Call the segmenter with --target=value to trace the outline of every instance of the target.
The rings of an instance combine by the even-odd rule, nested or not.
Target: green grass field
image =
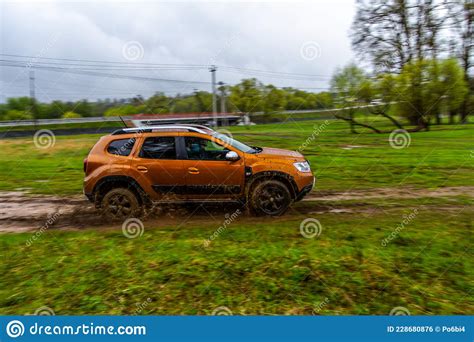
[[[132,240],[124,236],[120,224],[72,231],[48,229],[29,247],[26,243],[33,233],[5,234],[0,235],[0,314],[26,314],[46,305],[59,314],[211,314],[216,307],[226,306],[235,314],[387,314],[395,307],[405,307],[413,314],[474,314],[472,197],[452,195],[440,198],[423,197],[408,199],[366,199],[321,203],[308,201],[298,203],[284,216],[276,218],[255,218],[243,214],[225,228],[206,249],[202,242],[223,226],[225,212],[232,213],[235,207],[208,215],[191,210],[146,221],[143,235]],[[473,186],[474,157],[473,153],[474,129],[472,125],[434,127],[430,132],[412,133],[409,147],[398,149],[390,147],[387,134],[349,134],[346,123],[331,121],[321,129],[322,121],[230,128],[235,138],[252,145],[297,149],[310,138],[308,146],[301,151],[307,156],[318,179],[317,189],[327,191],[337,190],[387,188],[397,189],[404,188],[433,189],[451,186]],[[83,175],[81,162],[99,136],[57,137],[54,147],[44,150],[35,148],[32,139],[0,140],[0,190],[28,189],[37,194],[80,195]],[[306,218],[317,218],[322,228],[320,236],[305,238],[300,231],[300,224]],[[347,211],[323,210],[324,205]],[[410,214],[413,218],[400,229],[402,223]]]
[[[347,124],[333,120],[318,131],[319,126],[324,125],[324,121],[289,122],[285,124],[261,125],[247,127],[235,127],[229,128],[237,139],[252,145],[284,148],[293,150],[298,149],[308,158],[319,181],[317,188],[323,190],[342,190],[357,188],[412,186],[427,188],[446,186],[474,185],[474,159],[472,155],[474,147],[474,125],[463,125],[434,127],[431,132],[412,133],[409,147],[398,149],[391,148],[388,141],[389,134],[348,134]],[[3,152],[0,156],[0,190],[27,189],[34,193],[68,195],[81,193],[83,176],[82,167],[83,160],[100,136],[96,135],[57,136],[55,145],[48,149],[35,148],[33,138],[23,139],[0,140],[0,147]],[[307,148],[300,148],[307,142]]]
[[[258,219],[243,217],[233,224],[206,248],[202,248],[202,241],[210,236],[221,223],[188,223],[180,225],[146,224],[143,236],[133,239],[125,238],[119,228],[100,231],[47,232],[30,247],[24,246],[29,234],[4,235],[0,240],[2,262],[1,266],[0,313],[5,314],[27,314],[46,304],[58,314],[134,314],[139,304],[151,300],[141,314],[209,314],[218,306],[226,306],[235,314],[388,314],[392,308],[399,306],[407,307],[412,314],[473,314],[472,280],[474,275],[472,252],[472,211],[439,211],[431,209],[421,210],[412,224],[408,225],[398,238],[383,248],[381,241],[394,230],[410,209],[399,209],[374,215],[328,214],[317,216],[323,227],[321,235],[312,239],[303,237],[299,230],[300,221],[306,217],[298,214],[276,219]]]

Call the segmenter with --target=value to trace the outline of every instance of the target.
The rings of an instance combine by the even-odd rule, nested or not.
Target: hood
[[[282,149],[272,148],[268,148],[264,147],[262,151],[255,156],[272,158],[277,157],[283,157],[297,159],[304,159],[304,157],[301,153],[294,151]]]

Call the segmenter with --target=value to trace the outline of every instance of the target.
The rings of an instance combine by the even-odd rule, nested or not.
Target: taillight
[[[85,158],[83,162],[83,170],[85,174],[87,170],[87,158]]]

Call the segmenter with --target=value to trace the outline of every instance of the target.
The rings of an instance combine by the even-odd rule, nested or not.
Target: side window
[[[185,145],[188,159],[195,160],[225,160],[225,156],[229,150],[229,149],[214,142],[206,139],[194,137],[185,137]]]
[[[139,155],[141,158],[154,159],[176,159],[175,137],[148,137],[144,142]]]
[[[135,139],[133,138],[128,138],[130,139],[125,139],[115,140],[110,143],[107,148],[107,152],[111,154],[122,156],[126,156],[130,155],[132,149],[135,143]]]

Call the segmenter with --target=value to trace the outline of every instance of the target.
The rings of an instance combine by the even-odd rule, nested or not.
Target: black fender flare
[[[102,178],[98,181],[94,187],[93,192],[93,197],[95,201],[99,201],[103,188],[114,187],[111,185],[115,184],[125,186],[136,193],[141,204],[149,203],[150,201],[147,194],[135,179],[129,176],[107,176]]]
[[[269,179],[278,180],[282,182],[287,185],[293,199],[297,197],[298,192],[298,188],[292,176],[284,172],[278,171],[262,171],[252,175],[247,179],[245,187],[245,194],[247,198],[253,185],[257,182],[264,179]]]

